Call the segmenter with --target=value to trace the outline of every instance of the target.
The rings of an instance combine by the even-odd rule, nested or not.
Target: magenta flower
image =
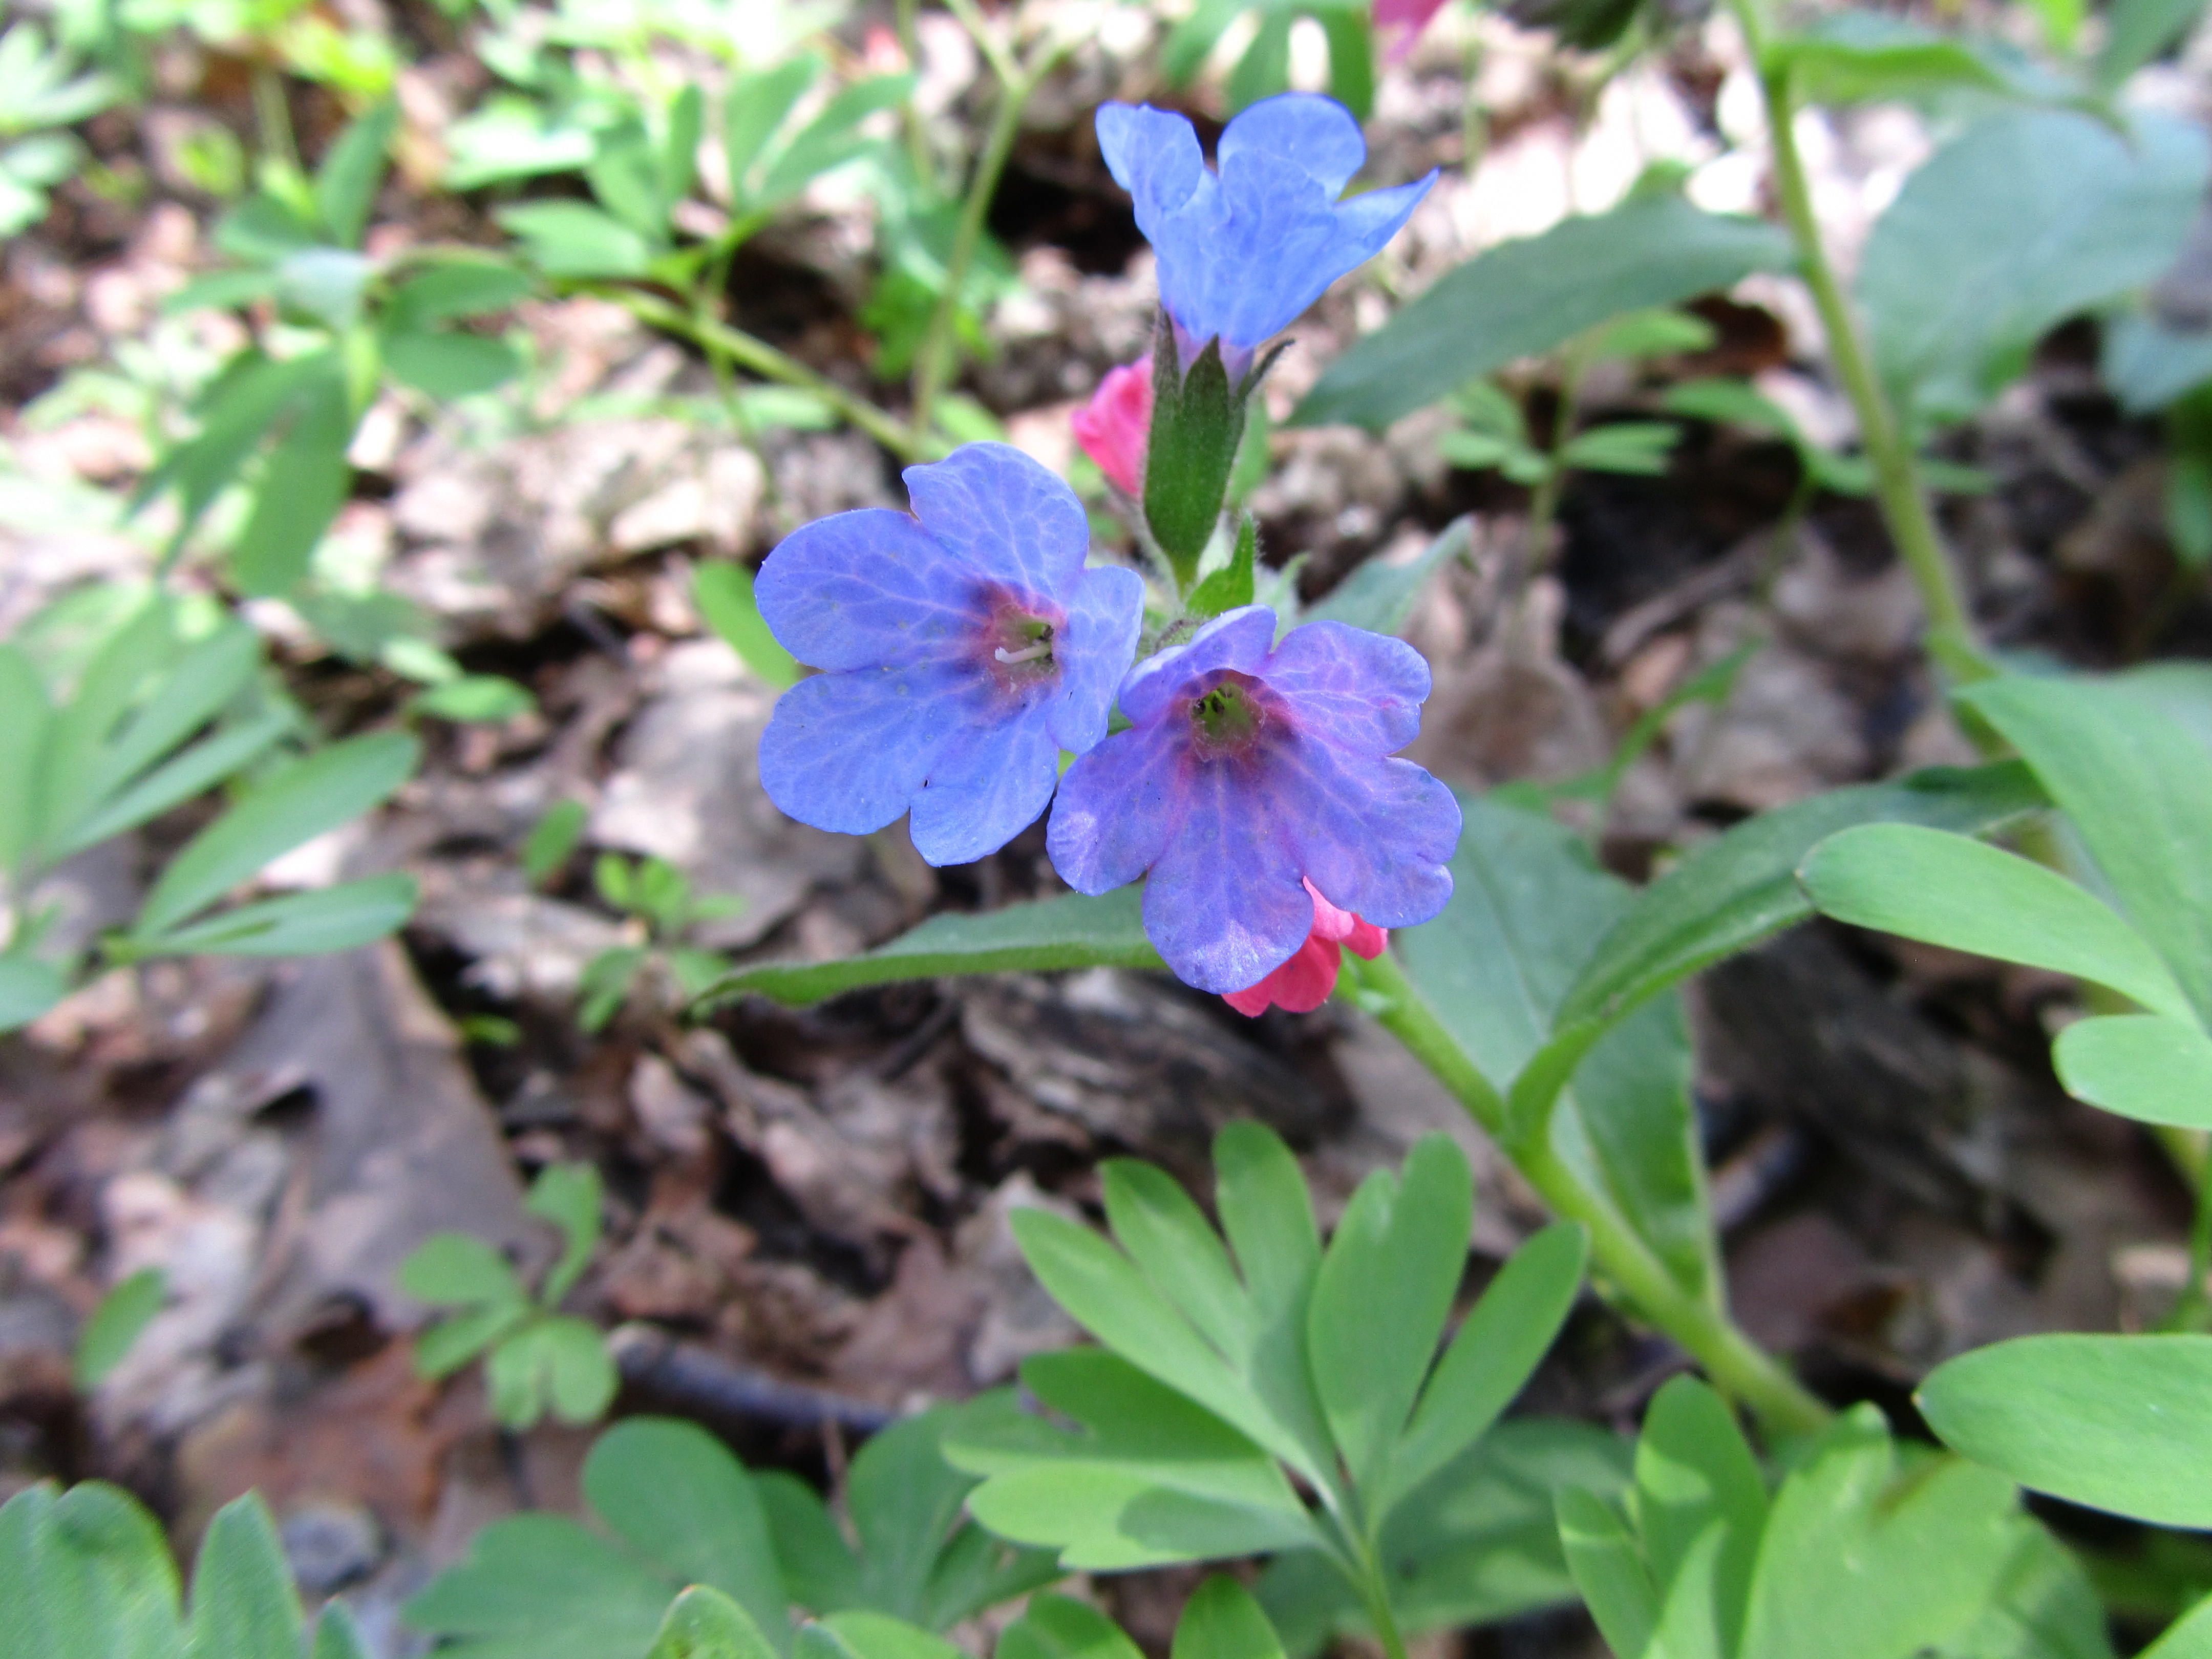
[[[1405,642],[1330,621],[1303,625],[1274,646],[1275,615],[1265,606],[1245,606],[1215,617],[1187,643],[1138,664],[1121,683],[1120,708],[1132,724],[1077,760],[1063,779],[1048,830],[1048,851],[1062,878],[1080,892],[1099,895],[1151,872],[1142,906],[1146,933],[1169,967],[1189,985],[1220,994],[1252,989],[1298,951],[1314,930],[1320,901],[1381,927],[1411,927],[1438,914],[1452,891],[1447,863],[1457,842],[1462,815],[1450,791],[1412,762],[1388,757],[1414,738],[1431,679],[1425,661]]]
[[[1402,58],[1425,28],[1443,5],[1446,0],[1375,0],[1371,14],[1374,28],[1390,40],[1385,57],[1394,62]]]
[[[1078,444],[1111,482],[1133,498],[1142,497],[1142,469],[1152,409],[1152,361],[1149,354],[1133,364],[1114,368],[1106,374],[1088,404],[1072,416],[1071,422]]]
[[[1249,988],[1224,994],[1224,1000],[1247,1017],[1256,1017],[1272,1005],[1291,1012],[1306,1012],[1320,1007],[1333,993],[1340,969],[1342,951],[1348,949],[1368,961],[1378,957],[1387,946],[1388,932],[1329,903],[1309,880],[1304,884],[1314,904],[1314,925],[1305,942],[1284,963]]]
[[[1081,504],[1061,479],[1020,452],[1002,444],[978,443],[903,473],[916,517],[880,508],[848,511],[804,526],[771,552],[757,576],[757,603],[772,633],[799,661],[827,671],[793,685],[779,699],[759,745],[760,779],[770,799],[788,816],[823,830],[857,835],[881,829],[910,810],[912,841],[927,861],[938,866],[973,860],[997,850],[1037,817],[1054,790],[1060,750],[1085,751],[1104,737],[1115,684],[1132,660],[1141,621],[1143,581],[1126,568],[1085,568],[1089,526]]]

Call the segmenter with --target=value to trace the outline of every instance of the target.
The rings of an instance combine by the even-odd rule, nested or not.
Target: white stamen
[[[1040,641],[1019,652],[1010,652],[1003,647],[996,648],[994,654],[997,660],[1002,664],[1013,665],[1040,659],[1049,656],[1051,648],[1048,641]]]

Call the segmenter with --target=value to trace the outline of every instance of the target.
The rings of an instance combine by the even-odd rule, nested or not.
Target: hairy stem
[[[1797,106],[1788,69],[1763,69],[1760,76],[1777,192],[1799,257],[1800,270],[1820,318],[1837,376],[1855,411],[1884,522],[1918,590],[1927,617],[1930,642],[1940,646],[1945,665],[1961,682],[1982,678],[1995,672],[1981,656],[1977,633],[1920,480],[1914,449],[1879,380],[1856,315],[1826,252],[1793,126]],[[1737,12],[1755,62],[1764,57],[1762,28],[1753,6],[1739,0]]]
[[[910,462],[929,459],[928,450],[902,426],[881,410],[830,380],[750,334],[709,319],[696,317],[657,296],[626,289],[605,287],[595,291],[619,304],[644,322],[692,341],[708,353],[724,353],[728,360],[760,376],[814,393],[841,416],[903,460]]]
[[[1557,1153],[1547,1138],[1534,1141],[1509,1134],[1505,1103],[1388,952],[1360,968],[1363,982],[1390,1000],[1377,1018],[1450,1092],[1506,1155],[1557,1216],[1582,1224],[1589,1232],[1595,1274],[1612,1282],[1612,1294],[1637,1315],[1663,1330],[1699,1362],[1716,1385],[1744,1401],[1769,1430],[1791,1433],[1815,1431],[1830,1419],[1830,1410],[1722,1313],[1681,1286],[1607,1198],[1590,1188]]]

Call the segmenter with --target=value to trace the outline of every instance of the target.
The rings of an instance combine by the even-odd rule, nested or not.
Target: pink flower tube
[[[1223,995],[1231,1006],[1249,1017],[1256,1017],[1272,1004],[1295,1013],[1319,1008],[1333,992],[1340,971],[1341,949],[1350,949],[1364,959],[1373,960],[1386,948],[1388,932],[1331,904],[1308,879],[1304,884],[1313,902],[1313,927],[1305,943],[1287,960],[1252,987]]]
[[[1107,374],[1087,405],[1073,415],[1072,424],[1078,443],[1112,483],[1133,498],[1141,497],[1143,463],[1152,407],[1152,361],[1148,355],[1133,364],[1114,368]]]

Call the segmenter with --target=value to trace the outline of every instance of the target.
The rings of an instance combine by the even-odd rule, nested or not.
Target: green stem
[[[1361,1574],[1360,1595],[1387,1659],[1407,1659],[1407,1647],[1395,1616],[1378,1550],[1363,1546],[1358,1554]]]
[[[2175,1306],[2163,1327],[2175,1332],[2201,1332],[2210,1323],[2205,1287],[2208,1273],[2212,1273],[2212,1145],[2209,1145],[2198,1164],[2197,1204],[2190,1244],[2187,1278]]]
[[[1799,257],[1802,275],[1819,313],[1838,380],[1854,408],[1885,523],[1921,595],[1932,642],[1943,646],[1945,665],[1963,682],[1983,678],[1995,672],[1982,656],[1975,629],[1920,481],[1914,451],[1878,377],[1855,315],[1826,252],[1794,131],[1795,93],[1787,69],[1769,69],[1761,76],[1777,192]],[[1760,24],[1752,7],[1741,0],[1736,9],[1756,61],[1764,56]]]
[[[991,128],[971,177],[945,274],[945,284],[915,363],[909,425],[916,446],[927,443],[935,404],[952,372],[957,312],[989,206],[1018,132],[1021,118],[1049,57],[1030,69],[1006,72],[1002,58],[994,54],[994,64],[1002,73],[1000,93]]]
[[[1770,1430],[1792,1433],[1818,1431],[1832,1413],[1720,1311],[1683,1288],[1607,1198],[1593,1189],[1559,1157],[1547,1135],[1534,1138],[1509,1133],[1506,1104],[1387,951],[1359,969],[1364,985],[1389,998],[1389,1006],[1376,1017],[1454,1096],[1558,1217],[1582,1224],[1589,1232],[1593,1263],[1633,1312],[1662,1329],[1702,1364],[1717,1386],[1742,1400]]]
[[[911,97],[902,110],[902,119],[911,166],[919,186],[933,193],[935,182],[922,116]],[[908,69],[919,79],[922,65],[917,22],[920,0],[896,0],[895,33]]]
[[[911,462],[930,459],[929,452],[908,430],[884,412],[830,380],[758,338],[725,324],[689,315],[683,309],[653,295],[627,289],[603,288],[594,291],[623,307],[641,321],[695,342],[703,351],[725,353],[729,360],[764,378],[808,391],[902,460]]]

